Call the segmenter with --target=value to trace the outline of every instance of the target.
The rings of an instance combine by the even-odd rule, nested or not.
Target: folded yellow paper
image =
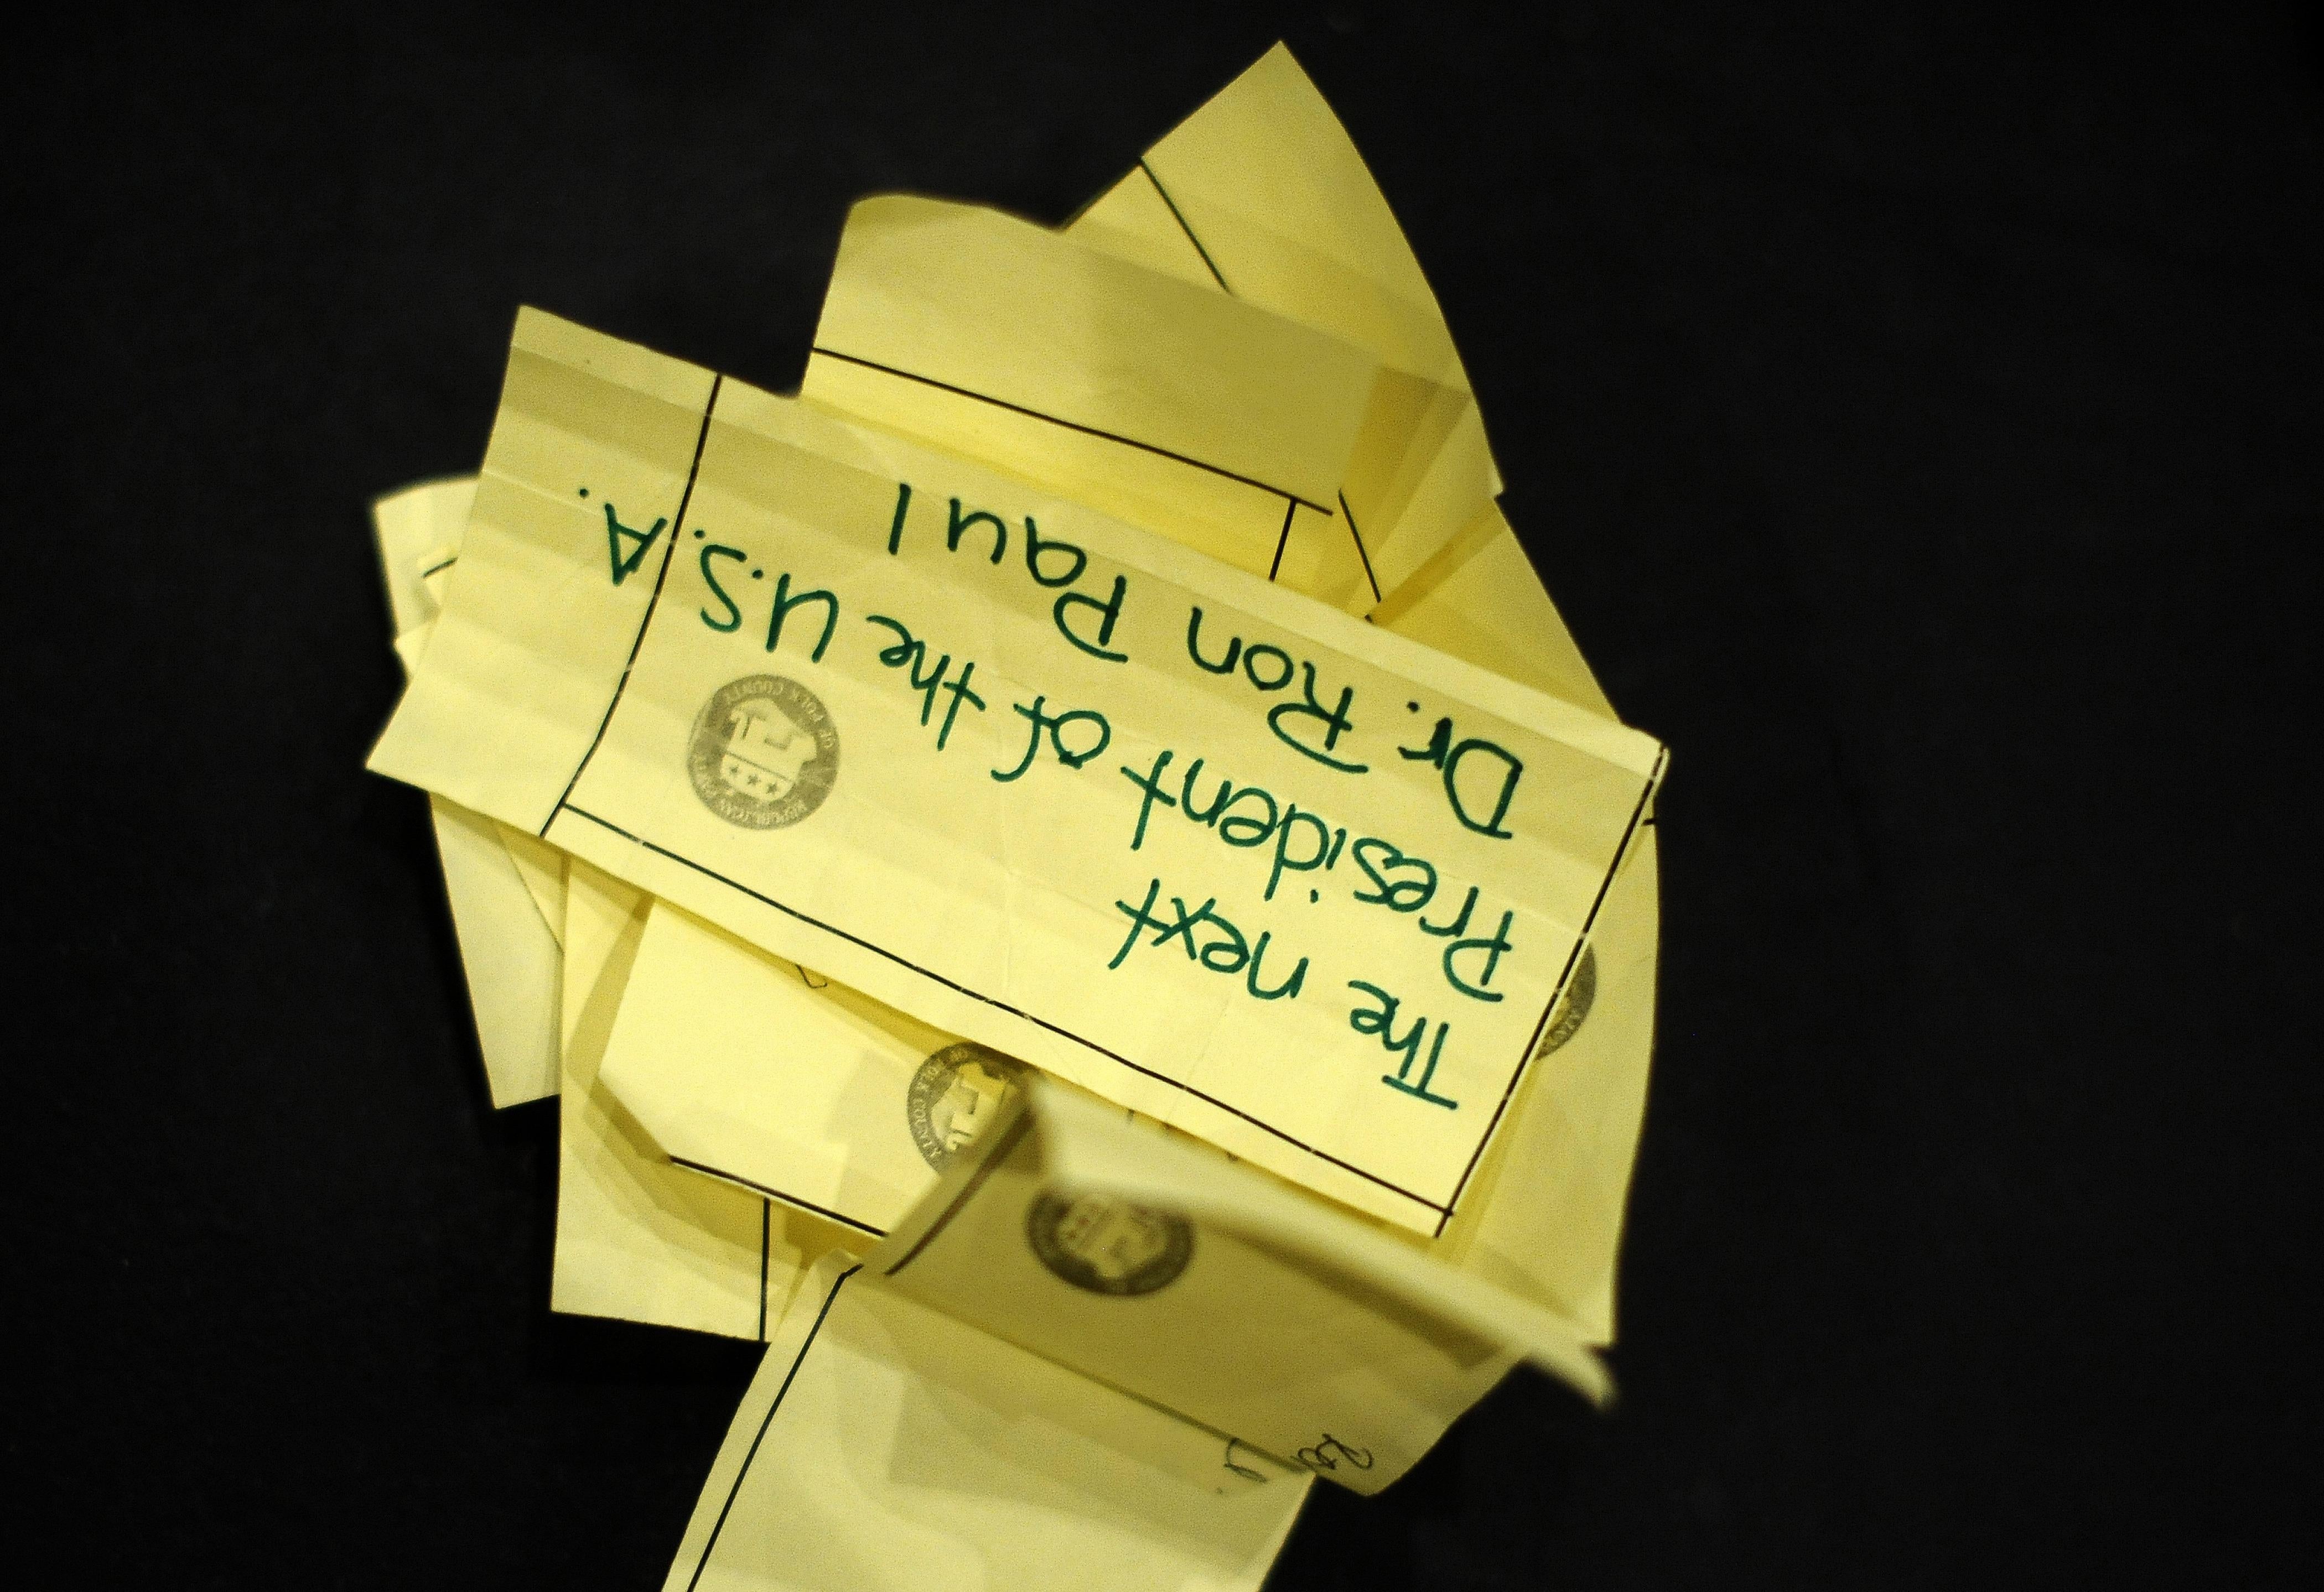
[[[680,1165],[732,1181],[876,1238],[887,1235],[965,1146],[988,1128],[1023,1074],[1019,1064],[756,950],[664,903],[654,904],[607,1050],[600,1083]],[[1539,1044],[1536,1063],[1457,1216],[1431,1248],[1438,1257],[1572,1318],[1591,1343],[1611,1340],[1614,1271],[1652,1042],[1656,920],[1655,832],[1648,826],[1609,893],[1591,948]],[[1553,611],[1535,654],[1580,666]],[[1455,618],[1435,630],[1455,650],[1485,645]]]
[[[996,1094],[1009,1062],[943,1034],[661,906],[646,936],[632,990],[603,1078],[678,1160],[883,1232],[936,1174],[928,1147],[960,1131],[950,1100],[973,1107]],[[1435,1252],[1583,1321],[1596,1340],[1610,1339],[1613,1269],[1651,1045],[1655,915],[1651,829],[1606,904],[1599,948],[1551,1024],[1556,1054],[1512,1102],[1510,1123]],[[1279,240],[1228,235],[1246,284],[1280,308],[1292,302],[1392,362],[1458,372],[1432,299],[1416,307],[1397,296],[1420,279],[1381,199],[1314,88],[1279,49],[1164,140],[1172,150],[1204,149],[1210,174],[1194,179],[1240,226],[1279,208],[1261,186],[1290,148],[1334,143],[1326,187],[1361,192],[1333,203],[1372,218],[1336,231],[1310,216],[1307,234],[1367,235],[1364,245],[1335,244],[1350,259],[1378,262],[1360,271],[1315,264],[1286,281],[1255,268],[1280,256]],[[1372,616],[1400,634],[1612,717],[1612,712],[1498,507],[1492,505]],[[1139,169],[1070,225],[1074,238],[1208,287],[1220,281],[1150,169]],[[940,363],[948,355],[919,345],[964,336],[961,301],[901,281],[883,290],[922,299],[919,325],[885,329],[882,352],[904,363]],[[863,417],[917,430],[909,382],[824,382],[820,397]],[[1095,349],[1082,368],[1047,378],[1084,399],[1136,362],[1122,349]],[[1296,539],[1277,581],[1333,601],[1343,578],[1302,563]],[[1013,457],[1017,471],[1053,489],[1065,485],[1069,455]],[[834,299],[881,288],[871,255],[852,263],[872,285],[849,284],[846,245]],[[1277,134],[1286,122],[1306,128],[1290,145]],[[964,225],[950,208],[921,214]],[[1008,340],[985,317],[986,336]]]
[[[1373,355],[1381,370],[1339,491],[1340,526],[1302,523],[1317,562],[1305,590],[1359,612],[1379,602],[1461,535],[1501,488],[1468,380],[1432,291],[1388,204],[1335,115],[1280,43],[1149,150],[1131,171],[1078,216],[1066,230],[1077,240],[1333,335]],[[1335,557],[1342,530],[1360,559],[1352,570]]]
[[[1028,1060],[1351,1203],[1424,1231],[1438,1229],[1457,1201],[1571,972],[1662,768],[1651,740],[946,456],[818,418],[811,410],[528,311],[450,603],[373,766],[524,826],[759,943],[936,1025]]]
[[[1434,295],[1391,211],[1333,112],[1280,44],[1157,143],[1130,172],[1067,226],[1074,239],[1332,331],[1379,358],[1384,373],[1376,410],[1403,374],[1432,382],[1443,391],[1415,414],[1403,457],[1384,471],[1380,428],[1368,424],[1351,474],[1362,479],[1341,505],[1364,557],[1374,621],[1486,668],[1614,716],[1513,532],[1489,497],[1500,486],[1473,412],[1441,394],[1468,395],[1469,385]],[[1552,1066],[1531,1078],[1512,1106],[1516,1117],[1478,1175],[1480,1194],[1444,1232],[1438,1251],[1586,1322],[1599,1340],[1611,1340],[1613,1271],[1651,1054],[1655,936],[1655,835],[1650,817],[1602,922],[1592,1003],[1570,997],[1551,1028],[1567,1036]],[[1293,571],[1297,548],[1279,578],[1330,601],[1343,598],[1345,576]]]
[[[809,1216],[672,1166],[597,1081],[598,1067],[650,904],[646,897],[582,860],[572,860],[563,1009],[565,1035],[552,1309],[763,1339],[771,1322],[779,1320],[804,1267],[835,1244],[837,1230]]]
[[[374,502],[395,630],[395,647],[408,672],[416,667],[456,567],[475,489],[474,477],[456,477],[416,484]],[[541,915],[551,938],[561,944],[564,917],[562,855],[531,834],[494,823],[490,827]],[[520,1103],[495,1096],[499,1105]],[[496,887],[470,884],[469,890]]]
[[[675,1592],[1257,1592],[1305,1498],[1308,1477],[916,1302],[836,1258],[812,1271],[776,1332],[717,1458],[665,1584]]]
[[[602,1087],[678,1165],[728,1180],[840,1223],[865,1240],[885,1236],[933,1182],[937,1171],[997,1109],[1021,1065],[762,952],[663,902],[653,905],[604,1056]]]
[[[1393,1482],[1520,1357],[1533,1360],[1595,1400],[1609,1387],[1577,1323],[1415,1251],[1374,1227],[1180,1136],[1170,1136],[1036,1076],[896,1231],[866,1256],[867,1269],[920,1302],[1276,1457],[1368,1494]]]
[[[436,796],[431,813],[491,1098],[501,1108],[551,1095],[557,1089],[559,949],[549,893],[529,887],[526,869],[557,868],[557,853],[541,842]],[[417,484],[374,501],[373,511],[399,654],[409,672],[418,663],[435,620],[438,600],[431,591],[455,560],[474,492],[474,479],[459,478]],[[561,896],[553,898],[553,911],[561,917]]]
[[[1041,484],[1046,490],[1154,530],[1248,572],[1273,576],[1291,546],[1336,521],[1338,497],[1379,371],[1366,353],[1319,330],[992,210],[902,195],[859,201],[844,231],[801,391],[802,398]]]

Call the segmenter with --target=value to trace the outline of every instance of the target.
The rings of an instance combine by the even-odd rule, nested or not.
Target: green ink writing
[[[650,529],[641,532],[618,522],[613,503],[606,500],[602,505],[607,525],[608,547],[613,585],[618,587],[639,568],[647,552],[669,523],[666,519],[657,518]]]
[[[1084,653],[1106,661],[1121,662],[1128,658],[1125,653],[1107,649],[1115,626],[1120,618],[1126,594],[1126,580],[1122,575],[1114,575],[1111,594],[1104,602],[1073,591],[1062,594],[1053,604],[1053,621],[1067,641]],[[1086,608],[1100,617],[1093,642],[1076,633],[1067,616],[1069,608]]]
[[[1279,690],[1288,683],[1294,672],[1294,664],[1289,655],[1281,649],[1267,642],[1250,645],[1243,654],[1244,674],[1252,686],[1263,694]],[[1263,658],[1269,660],[1266,670],[1268,678],[1261,678],[1260,661]]]
[[[1073,585],[1085,571],[1088,560],[1086,552],[1077,546],[1061,540],[1042,538],[1033,518],[1025,516],[1026,533],[1026,563],[1028,573],[1038,584],[1053,589]],[[1058,553],[1070,556],[1070,566],[1061,574],[1045,573],[1041,566],[1043,555]]]
[[[1377,1005],[1351,1008],[1349,1025],[1358,1034],[1379,1037],[1386,1049],[1401,1057],[1396,1074],[1383,1076],[1381,1081],[1411,1096],[1449,1109],[1458,1109],[1458,1101],[1432,1092],[1430,1088],[1450,1026],[1439,1021],[1426,1061],[1416,1083],[1411,1080],[1411,1072],[1430,1022],[1425,1017],[1415,1017],[1411,1028],[1399,1038],[1394,1030],[1400,1000],[1380,987],[1362,980],[1349,980],[1349,987],[1372,997]]]
[[[770,653],[777,650],[791,610],[809,602],[821,602],[825,606],[823,629],[810,653],[811,661],[820,661],[832,638],[839,614],[838,599],[828,590],[810,589],[793,594],[790,590],[791,575],[785,571],[778,579],[764,649]]]
[[[980,523],[991,527],[994,538],[991,562],[997,565],[1002,562],[1005,554],[1008,534],[1006,524],[997,516],[982,511],[973,511],[963,515],[961,500],[955,496],[950,500],[950,517],[946,535],[948,550],[957,552],[962,536],[968,530]],[[900,526],[901,511],[899,506],[898,522]]]
[[[1368,771],[1369,765],[1343,759],[1329,755],[1342,735],[1353,728],[1349,714],[1353,697],[1352,686],[1342,686],[1335,706],[1326,711],[1316,697],[1316,670],[1313,662],[1302,660],[1304,702],[1285,702],[1271,708],[1266,717],[1271,732],[1286,745],[1318,762],[1344,772],[1358,773]],[[1323,729],[1323,750],[1307,744],[1286,727],[1286,721],[1296,723],[1311,719]]]
[[[1301,957],[1289,975],[1270,989],[1263,979],[1264,958],[1271,943],[1271,931],[1263,931],[1253,944],[1237,926],[1217,912],[1215,897],[1190,912],[1183,897],[1170,897],[1171,911],[1167,921],[1155,910],[1163,892],[1159,878],[1151,879],[1143,902],[1137,906],[1118,899],[1115,905],[1130,921],[1123,943],[1108,964],[1109,971],[1120,968],[1139,943],[1140,934],[1151,930],[1155,937],[1146,944],[1152,950],[1179,940],[1189,960],[1216,973],[1242,975],[1247,994],[1262,1002],[1297,998],[1303,987],[1309,959]],[[1194,934],[1206,927],[1217,933],[1198,947]]]
[[[945,750],[964,698],[982,712],[987,707],[983,699],[971,689],[974,661],[965,661],[958,677],[947,680],[953,658],[949,653],[944,654],[933,671],[923,671],[928,650],[924,641],[912,636],[907,625],[886,615],[867,614],[864,621],[890,630],[898,639],[878,653],[878,659],[884,667],[905,669],[912,686],[924,695],[918,721],[925,727],[929,722],[938,690],[949,691],[951,697],[936,738],[936,750]]]
[[[1356,891],[1353,898],[1360,902],[1388,905],[1394,912],[1407,913],[1422,911],[1433,897],[1438,883],[1435,867],[1425,859],[1410,857],[1388,840],[1369,836],[1357,840],[1349,854],[1372,883],[1372,892]],[[1416,873],[1416,878],[1388,878],[1408,871]]]
[[[1348,837],[1345,828],[1335,829],[1320,816],[1292,803],[1279,805],[1273,794],[1255,786],[1239,787],[1222,777],[1206,802],[1197,803],[1196,790],[1205,761],[1198,757],[1188,765],[1175,797],[1164,788],[1164,777],[1176,754],[1164,749],[1146,773],[1124,765],[1119,770],[1141,793],[1130,850],[1142,848],[1155,807],[1179,811],[1191,824],[1213,828],[1225,843],[1248,850],[1275,840],[1274,857],[1263,898],[1272,901],[1285,872],[1308,872],[1333,867]]]
[[[912,491],[909,483],[899,483],[899,492],[887,545],[889,555],[895,556],[899,550]]]
[[[1513,911],[1504,911],[1498,929],[1489,936],[1457,938],[1443,952],[1443,969],[1447,980],[1462,993],[1487,1002],[1498,1002],[1503,996],[1486,989],[1501,956],[1513,949],[1508,937],[1514,917]],[[1479,896],[1479,888],[1471,885],[1453,922],[1441,926],[1421,920],[1417,924],[1422,932],[1440,937],[1460,936],[1467,929]],[[1473,984],[1464,978],[1456,965],[1456,958],[1465,953],[1483,953],[1485,962]]]
[[[1399,754],[1406,760],[1429,762],[1441,770],[1446,797],[1457,819],[1468,829],[1495,838],[1512,838],[1511,832],[1501,827],[1523,772],[1522,760],[1495,742],[1474,737],[1453,741],[1453,722],[1449,717],[1440,717],[1435,722],[1430,741],[1423,748],[1398,748]],[[1459,771],[1465,759],[1483,753],[1488,768],[1497,766],[1499,779],[1490,814],[1480,822],[1471,807],[1471,792],[1464,792]],[[1489,782],[1493,774],[1483,776]]]
[[[1242,644],[1239,637],[1231,637],[1222,661],[1213,665],[1201,654],[1199,637],[1203,618],[1203,609],[1194,605],[1191,609],[1187,637],[1187,648],[1190,658],[1200,667],[1213,674],[1224,675],[1232,672],[1239,658]]]
[[[730,558],[741,563],[748,557],[742,550],[716,544],[707,544],[700,549],[699,562],[701,574],[712,593],[725,608],[728,616],[723,621],[713,617],[706,607],[699,611],[704,622],[715,630],[724,633],[736,630],[742,623],[741,610],[717,580],[712,563],[714,557]]]
[[[992,769],[991,777],[998,782],[1012,782],[1024,775],[1038,757],[1043,732],[1048,732],[1052,751],[1057,761],[1069,769],[1077,769],[1102,754],[1111,741],[1111,726],[1102,714],[1092,710],[1079,709],[1054,714],[1046,712],[1047,695],[1037,695],[1030,706],[1019,703],[1012,710],[1031,722],[1025,754],[1017,768],[1006,774]],[[1068,728],[1082,743],[1078,750],[1068,742]],[[1087,738],[1093,728],[1094,740]]]
[[[1254,786],[1240,787],[1221,812],[1214,827],[1222,841],[1231,846],[1249,848],[1262,845],[1273,832],[1278,817],[1278,806],[1272,794]],[[1264,816],[1234,813],[1233,808],[1254,797],[1264,812]]]
[[[1110,662],[1127,662],[1127,655],[1110,647],[1124,606],[1128,591],[1126,576],[1113,575],[1109,594],[1102,599],[1071,588],[1086,574],[1091,558],[1084,548],[1065,540],[1043,536],[1030,515],[1023,517],[1026,572],[1042,588],[1061,589],[1052,606],[1052,619],[1059,633],[1078,650]],[[957,497],[950,500],[946,530],[947,550],[957,553],[963,538],[973,527],[987,527],[994,536],[991,561],[997,566],[1004,560],[1009,529],[1004,518],[987,511],[970,509]],[[887,541],[888,553],[898,556],[902,545],[912,493],[909,483],[899,483]]]
[[[1369,765],[1333,755],[1342,736],[1352,731],[1353,687],[1341,686],[1335,704],[1326,709],[1317,695],[1316,668],[1312,661],[1296,661],[1286,650],[1269,642],[1245,643],[1240,636],[1230,636],[1219,662],[1204,657],[1200,640],[1204,612],[1198,606],[1190,606],[1186,641],[1188,657],[1199,668],[1214,675],[1231,675],[1240,659],[1244,677],[1261,695],[1274,695],[1287,686],[1296,675],[1303,676],[1302,700],[1277,704],[1267,714],[1268,726],[1279,741],[1302,755],[1344,773],[1368,772]],[[1321,747],[1310,741],[1319,732]]]
[[[1272,901],[1284,871],[1308,872],[1324,867],[1347,833],[1342,828],[1336,833],[1318,815],[1302,810],[1294,803],[1286,806],[1275,832],[1274,859],[1263,898]],[[1292,851],[1294,834],[1312,835],[1312,846],[1303,856],[1294,857]]]

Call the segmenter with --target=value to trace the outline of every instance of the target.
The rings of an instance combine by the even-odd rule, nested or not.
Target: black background
[[[1062,219],[1280,33],[1335,104],[1406,225],[1469,361],[1527,545],[1618,708],[1668,742],[1661,1035],[1626,1254],[1618,1410],[1594,1418],[1533,1373],[1517,1376],[1380,1500],[1319,1490],[1272,1583],[1286,1588],[2254,1583],[2314,1558],[2315,1331],[2295,1300],[2316,1252],[2311,787],[2301,778],[2320,502],[2318,35],[2296,16],[1767,4],[1545,6],[1537,31],[1383,8],[1019,16],[757,5],[722,16],[298,12],[211,22],[116,19],[69,6],[8,61],[10,503],[18,584],[7,628],[14,924],[8,1298],[22,1340],[7,1407],[16,1553],[53,1547],[88,1584],[658,1587],[756,1348],[547,1312],[555,1109],[488,1112],[421,798],[359,768],[398,687],[364,507],[370,495],[480,457],[514,308],[528,301],[776,389],[796,382],[846,202],[908,188]]]

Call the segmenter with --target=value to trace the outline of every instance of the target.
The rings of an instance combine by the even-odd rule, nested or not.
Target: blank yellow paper
[[[495,1107],[507,1107],[553,1094],[557,1087],[559,945],[544,897],[529,888],[518,859],[537,866],[537,851],[556,854],[539,842],[439,796],[433,796],[431,813],[490,1093]],[[400,656],[409,673],[422,653],[438,609],[429,581],[439,580],[456,553],[475,484],[466,478],[420,483],[374,501],[373,511]]]
[[[614,1099],[597,1085],[597,1069],[650,905],[644,897],[582,860],[571,862],[564,1001],[565,1037],[553,1309],[750,1338],[764,1338],[770,1321],[778,1321],[804,1266],[829,1248],[836,1235],[827,1224],[670,1165]]]
[[[475,488],[473,476],[420,483],[378,500],[374,505],[396,634],[395,647],[408,672],[416,667],[456,568]],[[552,939],[561,945],[564,916],[562,854],[535,837],[501,824],[490,826],[541,916]],[[468,892],[498,888],[500,869],[490,870],[486,882],[468,884]],[[500,1105],[521,1103],[495,1097]]]
[[[812,1271],[775,1334],[719,1454],[665,1585],[672,1592],[1257,1592],[1297,1514],[1310,1478],[885,1289],[875,1277],[835,1258]]]
[[[1650,739],[954,460],[729,382],[715,399],[696,370],[530,312],[520,330],[458,583],[374,766],[522,825],[761,944],[933,1024],[1017,1055],[1377,1215],[1433,1231],[1454,1206],[1580,952],[1662,766]]]

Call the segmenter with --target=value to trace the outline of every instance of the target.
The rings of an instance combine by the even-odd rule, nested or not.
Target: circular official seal
[[[1547,1055],[1571,1040],[1589,1015],[1594,998],[1598,976],[1594,945],[1586,948],[1566,991],[1561,998],[1541,1044],[1536,1054],[1536,1058]]]
[[[980,1136],[1019,1086],[1023,1065],[979,1044],[964,1042],[949,1045],[928,1056],[916,1072],[907,1092],[907,1119],[912,1136],[929,1166],[940,1173],[947,1169],[960,1152]]]
[[[1027,1234],[1033,1251],[1054,1275],[1070,1284],[1100,1294],[1127,1296],[1151,1293],[1173,1283],[1185,1269],[1194,1250],[1193,1228],[1184,1218],[1101,1194],[1065,1196],[1044,1193],[1028,1210]]]
[[[688,744],[687,765],[694,788],[706,805],[726,821],[745,828],[771,829],[796,824],[812,814],[829,795],[838,770],[839,735],[820,698],[800,684],[780,676],[759,675],[735,680],[715,692],[695,720]]]

